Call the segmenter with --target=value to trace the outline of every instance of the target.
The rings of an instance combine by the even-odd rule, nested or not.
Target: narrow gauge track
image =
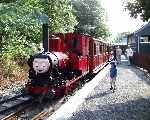
[[[4,119],[1,120],[17,120],[19,119],[24,120],[28,119],[35,120],[42,120],[46,118],[52,114],[52,113],[58,109],[59,109],[60,106],[67,101],[69,95],[67,96],[65,96],[59,99],[55,99],[50,101],[48,100],[47,102],[43,101],[41,104],[37,103],[38,102],[34,99],[31,100],[33,101],[29,103],[29,101],[25,103],[22,104],[21,108],[20,108],[17,110],[12,112],[6,116],[2,118]],[[78,88],[76,90],[81,88],[83,86],[78,86]],[[71,93],[73,93],[76,91],[74,90],[75,91]],[[84,84],[86,83],[81,83]],[[87,79],[89,79],[88,77]],[[69,94],[71,94],[70,92]],[[26,104],[27,103],[29,104]]]
[[[6,100],[1,101],[0,104],[0,118],[1,120],[5,120],[10,118],[23,109],[27,107],[28,104],[29,106],[29,102],[30,104],[33,98],[29,96],[26,96],[22,94],[21,95],[15,96]]]
[[[60,99],[55,101],[55,102],[51,104],[47,104],[45,108],[31,119],[34,120],[43,120],[47,117],[49,116],[61,106],[65,101],[65,97],[64,97]]]
[[[58,99],[44,103],[44,102],[40,104],[37,104],[37,101],[33,98],[30,96],[19,95],[11,98],[7,100],[1,101],[0,104],[0,119],[3,120],[13,120],[24,119],[24,117],[22,117],[22,115],[25,116],[25,118],[35,120],[38,120],[46,118],[48,116],[49,116],[55,111],[65,102],[66,98],[67,97],[63,97],[60,99]],[[30,118],[26,117],[26,113],[27,114],[33,113],[32,112],[36,114],[29,115],[29,117]],[[38,113],[36,109],[39,109],[38,111]],[[81,79],[80,77],[79,79]],[[36,105],[36,108],[35,107]],[[34,111],[36,112],[33,112]]]
[[[42,120],[51,114],[61,106],[65,99],[65,97],[64,97],[60,99],[55,99],[55,101],[44,101],[44,102],[40,104],[36,101],[34,101],[34,102],[27,105],[21,108],[21,109],[10,114],[4,118],[0,120]]]

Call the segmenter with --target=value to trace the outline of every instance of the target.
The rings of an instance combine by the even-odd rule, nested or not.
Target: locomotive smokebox
[[[48,23],[44,23],[42,26],[43,32],[43,44],[44,52],[48,52],[49,50],[49,36]]]

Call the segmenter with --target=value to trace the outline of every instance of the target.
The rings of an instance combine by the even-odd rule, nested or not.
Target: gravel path
[[[125,61],[121,65],[117,66],[118,70],[118,76],[116,84],[117,84],[117,89],[114,94],[109,90],[110,86],[109,82],[109,78],[108,76],[99,82],[99,85],[95,87],[93,91],[91,93],[85,100],[85,102],[80,105],[75,113],[69,118],[66,120],[150,120],[150,78],[147,78],[142,71],[134,67],[128,66],[127,66]]]

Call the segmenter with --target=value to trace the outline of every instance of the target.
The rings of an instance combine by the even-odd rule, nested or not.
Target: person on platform
[[[121,59],[122,51],[119,46],[118,46],[116,50],[116,56],[117,64],[121,64]]]
[[[115,61],[111,61],[110,65],[111,63],[110,72],[110,86],[111,84],[110,91],[111,89],[114,93],[116,89],[116,83],[115,85],[117,74],[117,70],[115,62],[116,63]]]
[[[115,60],[117,60],[116,55],[116,47],[114,45],[113,50],[114,61]]]
[[[131,65],[132,63],[133,51],[130,47],[129,45],[128,48],[126,50],[126,54],[128,61],[128,65]]]

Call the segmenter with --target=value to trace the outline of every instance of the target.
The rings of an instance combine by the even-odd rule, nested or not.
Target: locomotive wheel
[[[27,88],[23,88],[25,89],[21,89],[21,93],[25,95],[29,95],[29,92]]]
[[[51,92],[53,91],[48,90],[48,92],[46,96],[47,99],[51,100],[55,98],[55,95]]]

